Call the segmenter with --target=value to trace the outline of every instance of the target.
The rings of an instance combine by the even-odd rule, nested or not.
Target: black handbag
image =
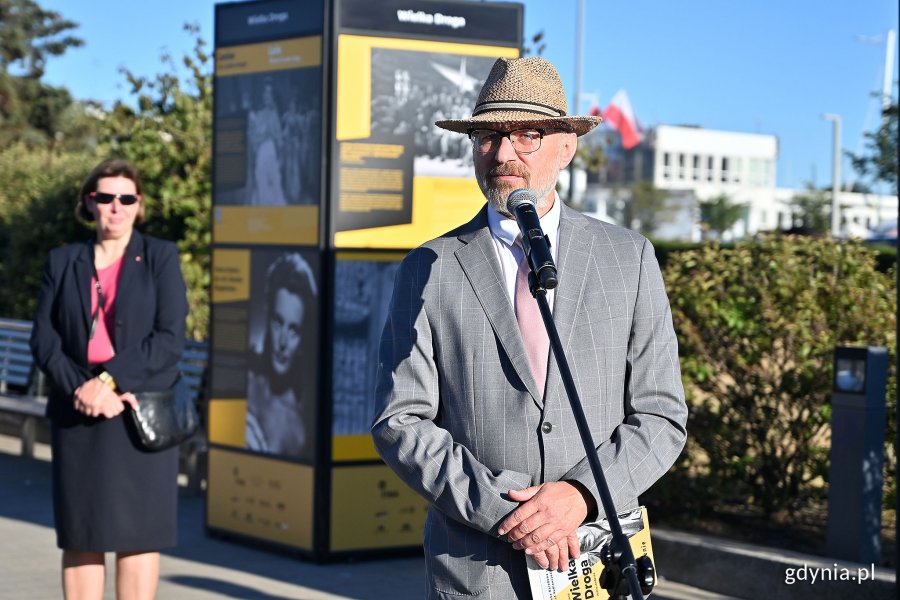
[[[179,374],[177,381],[170,389],[164,391],[140,392],[135,394],[138,401],[138,409],[130,411],[132,419],[142,446],[148,451],[160,451],[176,446],[193,435],[199,424],[199,416],[195,405],[183,377]]]

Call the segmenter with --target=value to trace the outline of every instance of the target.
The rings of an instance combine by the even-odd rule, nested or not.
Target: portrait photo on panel
[[[315,444],[315,408],[318,390],[318,265],[314,262],[315,250],[291,251],[254,250],[251,257],[251,285],[248,333],[247,405],[245,439],[247,449],[269,454],[312,460]]]
[[[471,144],[465,136],[460,136],[434,126],[434,121],[469,117],[479,91],[491,68],[495,58],[380,48],[373,48],[371,59],[372,66],[371,87],[371,128],[373,134],[390,134],[401,136],[413,129],[415,144],[414,172],[416,176],[474,177],[471,154]]]
[[[216,78],[216,169],[214,191],[214,202],[221,205],[281,206],[319,203],[321,178],[321,83],[322,71],[320,67],[306,68]]]
[[[393,282],[399,263],[399,257],[394,261],[338,260],[335,269],[335,308],[333,344],[333,417],[332,434],[337,435],[354,435],[368,433],[374,413],[374,389],[379,341],[386,319],[393,288]]]

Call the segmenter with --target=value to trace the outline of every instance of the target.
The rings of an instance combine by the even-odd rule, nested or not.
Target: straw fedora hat
[[[471,117],[467,119],[446,120],[436,121],[435,126],[458,133],[467,133],[469,129],[501,127],[507,130],[530,127],[541,128],[557,128],[583,135],[598,125],[603,119],[598,116],[568,116],[568,108],[562,81],[555,67],[539,56],[514,59],[499,58],[495,63],[481,91]]]

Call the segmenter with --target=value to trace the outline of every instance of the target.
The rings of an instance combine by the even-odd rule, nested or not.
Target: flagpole
[[[584,0],[577,0],[576,29],[575,75],[575,88],[574,109],[571,114],[576,115],[580,114],[582,79],[582,61],[584,29]],[[569,203],[573,205],[575,198],[575,159],[569,164]]]
[[[582,86],[582,62],[584,35],[584,0],[578,0],[577,7],[576,26],[577,24],[576,47],[575,68],[576,72],[575,77],[575,107],[573,112],[574,116],[580,114]]]

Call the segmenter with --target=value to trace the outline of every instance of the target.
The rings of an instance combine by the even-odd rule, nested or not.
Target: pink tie
[[[528,281],[529,267],[527,258],[523,258],[520,263],[516,278],[515,297],[515,311],[518,324],[520,329],[532,374],[538,387],[539,393],[543,397],[546,380],[549,354],[549,339],[540,312],[537,302],[530,292]]]

